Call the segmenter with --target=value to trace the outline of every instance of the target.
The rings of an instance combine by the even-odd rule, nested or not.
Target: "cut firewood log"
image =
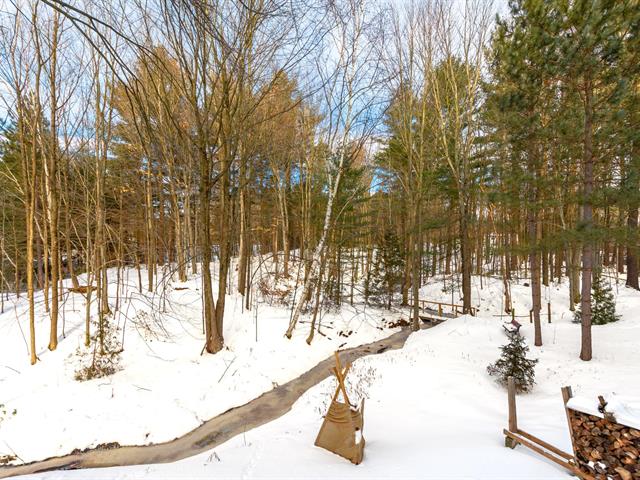
[[[632,473],[627,470],[621,467],[618,467],[614,469],[620,476],[622,480],[633,480]]]
[[[576,462],[579,469],[599,480],[640,480],[640,431],[632,427],[611,421],[612,415],[608,415],[601,400],[602,413],[606,418],[588,414],[568,408],[570,422],[576,450]]]

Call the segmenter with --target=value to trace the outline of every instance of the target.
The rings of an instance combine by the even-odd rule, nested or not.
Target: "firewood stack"
[[[568,409],[574,443],[576,451],[576,460],[580,470],[593,476],[597,479],[628,480],[640,480],[640,430],[617,423],[608,414],[603,418],[574,410]]]

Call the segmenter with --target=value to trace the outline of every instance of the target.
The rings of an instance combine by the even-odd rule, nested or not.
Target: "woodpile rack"
[[[593,476],[582,471],[578,468],[574,455],[567,453],[543,440],[519,428],[517,420],[516,395],[516,389],[514,377],[509,377],[508,382],[508,410],[509,414],[508,423],[508,429],[503,430],[505,437],[505,446],[513,449],[518,445],[522,445],[530,449],[536,453],[568,470],[580,479],[587,480],[597,480]],[[562,390],[566,410],[566,404],[571,396],[571,391],[570,387],[564,387]],[[569,414],[567,410],[567,419]]]
[[[563,387],[561,391],[567,419],[573,452],[570,454],[538,438],[519,428],[517,420],[516,399],[516,388],[514,379],[510,377],[508,381],[508,409],[509,413],[508,428],[503,430],[505,437],[505,445],[510,448],[522,445],[568,470],[580,479],[589,480],[640,480],[640,430],[618,423],[613,415],[605,411],[606,403],[600,396],[602,417],[582,412],[571,408],[567,405],[572,397],[571,387]]]
[[[607,403],[603,397],[599,397],[600,401],[599,411],[603,414],[603,418],[571,408],[567,408],[568,418],[571,430],[577,466],[582,470],[607,479],[634,480],[640,479],[640,430],[619,423],[611,413],[606,412]]]

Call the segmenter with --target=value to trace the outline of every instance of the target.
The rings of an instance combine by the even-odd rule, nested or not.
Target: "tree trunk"
[[[626,258],[627,274],[626,285],[640,291],[639,281],[638,254],[638,218],[639,208],[637,198],[640,185],[640,141],[634,140],[632,147],[630,166],[628,170],[628,175],[633,191],[631,202],[628,209],[627,219],[628,237],[626,252]]]
[[[541,304],[540,262],[539,256],[536,247],[537,234],[535,214],[530,211],[528,224],[529,226],[530,254],[529,254],[531,278],[532,307],[535,335],[534,346],[542,346],[542,337],[540,316]]]
[[[591,325],[592,321],[591,302],[592,273],[593,265],[593,245],[590,236],[592,230],[593,216],[592,196],[593,192],[593,169],[594,165],[592,140],[593,116],[592,96],[593,92],[589,77],[587,76],[584,99],[584,111],[585,115],[584,124],[583,166],[584,170],[584,178],[583,191],[584,199],[582,207],[582,222],[586,236],[583,241],[582,256],[582,264],[581,327],[582,337],[580,359],[589,362],[592,358],[592,346]]]
[[[538,249],[538,188],[536,184],[538,175],[538,165],[536,148],[534,144],[529,152],[530,160],[530,170],[531,184],[529,187],[529,207],[527,210],[527,225],[529,245],[529,257],[531,277],[532,312],[533,314],[535,337],[534,346],[542,346],[542,337],[540,316],[541,304],[540,261]]]
[[[289,219],[287,202],[284,189],[282,186],[278,192],[281,221],[282,240],[283,252],[283,274],[286,279],[289,275],[289,261],[290,255],[289,232]]]
[[[626,286],[639,290],[640,290],[639,281],[637,246],[638,216],[638,206],[636,205],[629,208],[628,212],[627,225],[629,232],[630,241],[626,251],[626,261],[627,273]]]
[[[230,262],[230,213],[229,180],[229,160],[225,158],[222,163],[221,168],[222,170],[220,180],[219,200],[220,204],[219,209],[219,253],[218,296],[215,311],[215,319],[219,342],[221,347],[224,343],[223,328],[225,303],[227,287],[227,280]],[[226,153],[221,156],[226,158]]]
[[[461,207],[460,231],[461,251],[461,261],[462,283],[463,305],[463,313],[467,314],[471,312],[471,306],[472,302],[471,295],[471,273],[472,263],[470,243],[469,232],[467,205],[466,199],[462,198],[461,201],[465,203]]]
[[[147,288],[149,292],[154,292],[154,271],[156,260],[155,238],[153,212],[153,205],[151,183],[152,173],[151,164],[148,162],[145,174],[145,215],[146,219],[145,226],[146,231],[147,269]]]
[[[37,160],[37,151],[35,146],[37,145],[37,116],[31,123],[32,134],[31,139],[31,148],[29,160],[25,160],[28,155],[24,154],[26,167],[25,169],[26,187],[26,238],[27,242],[26,249],[27,291],[29,310],[30,352],[30,360],[32,365],[37,362],[35,336],[35,322],[34,281],[34,242],[35,224],[34,220],[36,205],[36,198],[35,179]]]
[[[207,353],[216,353],[222,349],[223,345],[217,329],[213,296],[210,264],[211,262],[211,250],[209,226],[210,220],[210,183],[211,167],[206,145],[204,143],[203,132],[200,132],[201,141],[200,150],[200,156],[199,203],[199,220],[198,224],[200,227],[199,237],[202,262],[201,266],[202,280],[202,285],[203,319],[205,327],[206,342],[205,346]]]
[[[240,166],[239,207],[239,224],[240,222],[239,243],[238,276],[237,281],[237,290],[242,296],[246,296],[248,271],[248,258],[251,253],[251,249],[249,243],[250,229],[249,231],[250,203],[248,197],[249,193],[247,167],[247,162],[241,158]]]
[[[305,279],[302,293],[297,302],[292,317],[285,335],[290,339],[297,323],[303,307],[311,291],[312,278],[320,266],[325,248],[326,241],[330,226],[333,212],[333,205],[338,193],[339,186],[341,181],[345,160],[345,153],[343,152],[340,157],[340,161],[338,167],[338,171],[334,180],[334,184],[330,190],[326,208],[324,222],[321,237],[312,255],[309,267],[309,271]]]
[[[59,261],[60,257],[58,221],[59,215],[59,192],[58,167],[58,136],[57,111],[58,107],[57,94],[57,53],[59,20],[58,15],[56,11],[53,16],[53,25],[51,53],[49,62],[50,114],[50,136],[49,155],[44,163],[49,223],[51,270],[51,298],[50,321],[50,339],[48,349],[54,351],[57,347],[58,314],[59,300],[58,284],[59,276]]]

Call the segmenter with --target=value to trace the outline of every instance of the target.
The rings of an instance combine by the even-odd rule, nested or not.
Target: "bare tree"
[[[454,181],[457,198],[458,217],[461,255],[463,310],[468,314],[471,310],[471,284],[472,256],[470,231],[473,218],[473,196],[476,188],[472,163],[476,141],[481,129],[481,120],[478,114],[478,108],[482,99],[482,77],[485,66],[485,56],[492,18],[492,2],[466,0],[461,8],[462,12],[456,12],[445,2],[436,2],[428,11],[434,25],[433,36],[434,53],[433,58],[436,63],[427,73],[436,113],[436,132],[439,151],[448,166]]]
[[[291,338],[303,308],[310,298],[313,282],[321,282],[320,272],[325,252],[328,234],[334,218],[334,204],[340,187],[344,168],[351,156],[358,155],[367,142],[375,116],[372,108],[379,100],[374,93],[381,87],[381,65],[372,46],[375,39],[370,28],[374,26],[376,15],[375,8],[364,0],[349,0],[340,3],[330,2],[327,6],[329,13],[328,21],[334,26],[330,31],[326,47],[335,53],[317,61],[316,70],[321,83],[321,97],[326,107],[322,139],[328,147],[329,157],[325,159],[330,176],[329,190],[323,224],[319,240],[310,256],[308,269],[301,293],[296,302],[286,334],[287,338]],[[313,337],[311,333],[306,341],[310,343]]]

